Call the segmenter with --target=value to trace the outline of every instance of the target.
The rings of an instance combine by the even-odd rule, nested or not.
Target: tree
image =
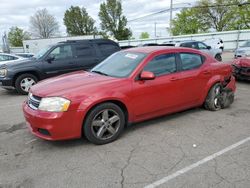
[[[244,1],[246,0],[199,0],[197,5],[191,8],[186,8],[182,10],[172,22],[173,27],[171,31],[173,35],[190,34],[205,32],[209,31],[211,29],[218,31],[225,31],[239,29],[239,27],[242,29],[250,29],[250,7],[245,4],[246,2],[250,3],[250,0]]]
[[[140,39],[146,39],[150,37],[149,33],[145,32],[142,32],[140,36]]]
[[[30,38],[29,34],[20,28],[16,27],[12,27],[11,26],[10,31],[8,34],[8,39],[11,45],[11,46],[16,47],[24,46],[23,45],[23,40],[25,40],[30,39]]]
[[[130,29],[126,27],[127,23],[127,21],[126,17],[122,15],[122,6],[120,1],[118,0],[107,0],[106,4],[104,1],[100,6],[99,17],[101,21],[101,27],[104,31],[104,32],[109,34],[111,35],[118,40],[125,40],[129,39],[132,35],[132,33]]]
[[[56,35],[59,31],[59,25],[55,17],[48,12],[47,9],[41,9],[43,10],[38,10],[30,19],[31,30],[33,35],[40,38],[49,38]]]
[[[199,13],[196,8],[185,8],[179,13],[177,13],[176,18],[172,20],[172,27],[171,32],[174,36],[175,35],[192,34],[204,32],[208,31],[209,27],[210,29],[210,25],[206,20],[202,20],[197,16]]]
[[[97,29],[94,27],[94,23],[95,23],[94,19],[89,16],[85,8],[81,8],[78,6],[72,6],[65,12],[64,17],[64,25],[66,26],[67,32],[68,34],[73,35],[86,35],[93,34],[97,33]]]

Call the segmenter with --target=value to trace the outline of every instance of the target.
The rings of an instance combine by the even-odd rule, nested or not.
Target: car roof
[[[167,46],[149,46],[145,47],[139,47],[131,48],[123,50],[123,51],[130,52],[136,52],[150,54],[155,52],[168,50],[171,51],[177,51],[175,52],[182,51],[195,52],[197,53],[198,51],[200,54],[200,51],[190,48],[179,47]]]

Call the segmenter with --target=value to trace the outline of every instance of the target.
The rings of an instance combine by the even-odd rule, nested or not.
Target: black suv
[[[12,89],[16,89],[20,94],[27,94],[31,86],[35,84],[40,80],[55,76],[66,73],[79,70],[88,70],[90,69],[115,52],[120,50],[119,46],[116,42],[106,39],[94,39],[92,40],[83,40],[69,41],[61,42],[43,49],[36,55],[32,58],[13,62],[0,63],[0,84],[3,88],[8,90]]]

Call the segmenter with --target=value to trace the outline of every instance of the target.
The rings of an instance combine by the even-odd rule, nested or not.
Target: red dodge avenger
[[[232,69],[230,65],[219,63],[212,57],[194,49],[184,48],[162,47],[143,47],[141,48],[134,48],[118,52],[112,55],[95,67],[89,72],[82,71],[76,72],[45,80],[32,87],[27,100],[23,105],[24,115],[32,133],[41,138],[48,140],[58,140],[78,138],[84,135],[89,141],[95,144],[105,144],[114,141],[122,132],[126,125],[133,123],[203,105],[207,110],[216,111],[227,107],[234,101],[235,84],[235,80],[232,74]]]

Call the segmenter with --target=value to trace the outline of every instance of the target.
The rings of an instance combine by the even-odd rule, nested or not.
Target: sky
[[[29,24],[30,16],[34,15],[37,10],[45,8],[49,11],[50,14],[54,15],[59,23],[60,27],[60,32],[62,36],[67,36],[65,25],[64,27],[63,21],[64,13],[71,5],[85,7],[90,16],[96,21],[97,28],[100,28],[100,23],[98,15],[100,5],[104,0],[37,0],[0,0],[0,37],[5,31],[8,32],[9,28],[13,26],[17,26],[27,31],[31,30]],[[127,17],[128,23],[128,27],[132,30],[134,38],[139,38],[141,32],[148,32],[151,38],[155,36],[155,23],[156,25],[156,36],[159,37],[169,36],[167,29],[169,26],[169,12],[164,13],[159,15],[149,17],[135,21],[130,21],[130,20],[149,14],[166,9],[170,7],[170,0],[121,0],[123,8],[123,14]],[[173,0],[174,8],[182,7],[186,7],[190,6],[196,2],[196,0]],[[173,13],[174,16],[180,9],[176,9]]]

